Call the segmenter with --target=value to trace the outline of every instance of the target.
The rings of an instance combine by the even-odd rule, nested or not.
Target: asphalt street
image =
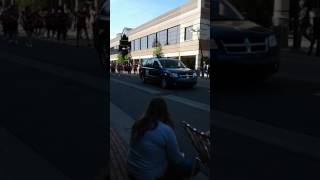
[[[320,159],[319,153],[320,142],[319,133],[320,121],[319,123],[320,116],[319,112],[320,98],[319,94],[320,90],[320,59],[315,57],[310,57],[303,54],[289,51],[283,51],[281,55],[281,64],[279,73],[264,83],[253,84],[241,82],[232,82],[221,84],[215,84],[215,88],[213,98],[214,110],[212,122],[214,134],[214,144],[213,177],[218,180],[223,179],[306,179],[319,179]]]
[[[107,164],[107,120],[106,75],[102,71],[94,49],[85,47],[77,48],[72,46],[44,41],[35,41],[33,48],[25,48],[23,39],[19,39],[19,45],[13,45],[0,40],[0,72],[1,90],[0,97],[1,101],[0,120],[1,133],[0,142],[0,179],[67,179],[88,180],[96,179]]]
[[[114,127],[125,140],[128,144],[130,129],[134,121],[139,119],[143,114],[148,104],[153,97],[162,96],[167,102],[171,116],[174,121],[176,128],[175,130],[181,151],[185,153],[189,156],[195,156],[196,154],[191,142],[181,124],[181,121],[186,121],[198,129],[204,131],[209,130],[210,104],[209,83],[203,82],[192,89],[175,88],[171,89],[161,89],[157,84],[143,84],[141,80],[136,76],[121,74],[122,75],[112,74],[110,78],[110,98],[112,106],[118,109],[117,111],[110,110],[111,120],[110,118],[111,127]],[[198,179],[207,179],[204,174]],[[123,113],[127,116],[126,121],[124,120]],[[205,174],[209,173],[204,170],[203,173]]]

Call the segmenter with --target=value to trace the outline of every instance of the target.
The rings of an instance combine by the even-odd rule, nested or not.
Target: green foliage
[[[155,42],[155,48],[153,52],[153,55],[158,58],[159,58],[163,57],[162,46],[159,42]]]
[[[120,54],[118,54],[117,57],[117,63],[119,64],[123,64],[125,61],[124,57]]]

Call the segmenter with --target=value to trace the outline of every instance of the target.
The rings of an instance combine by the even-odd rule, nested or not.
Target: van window
[[[167,68],[186,68],[186,66],[182,63],[183,62],[179,60],[167,59],[162,59],[160,60],[159,60],[162,66],[162,67]]]
[[[240,13],[236,10],[236,8],[231,5],[231,3],[226,0],[213,0],[213,19],[214,21],[221,20],[233,20],[231,21],[240,20],[244,20],[244,19]]]
[[[159,61],[154,61],[153,67],[159,66],[158,67],[160,66],[158,62]]]
[[[142,66],[145,67],[147,66],[148,60],[149,59],[143,59],[142,62]]]
[[[148,67],[153,67],[154,60],[152,59],[148,59],[145,66]]]

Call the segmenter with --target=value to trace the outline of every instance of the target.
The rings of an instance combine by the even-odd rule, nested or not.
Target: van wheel
[[[161,88],[165,89],[166,88],[168,87],[167,81],[164,77],[162,80],[161,78]]]

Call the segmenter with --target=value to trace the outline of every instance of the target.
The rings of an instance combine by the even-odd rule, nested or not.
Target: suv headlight
[[[176,73],[170,73],[170,77],[172,77],[177,78],[178,76],[178,74]]]
[[[268,37],[268,41],[269,47],[276,47],[278,45],[277,40],[275,36],[276,35],[272,35]]]
[[[195,71],[193,74],[193,77],[197,77],[197,73]]]

